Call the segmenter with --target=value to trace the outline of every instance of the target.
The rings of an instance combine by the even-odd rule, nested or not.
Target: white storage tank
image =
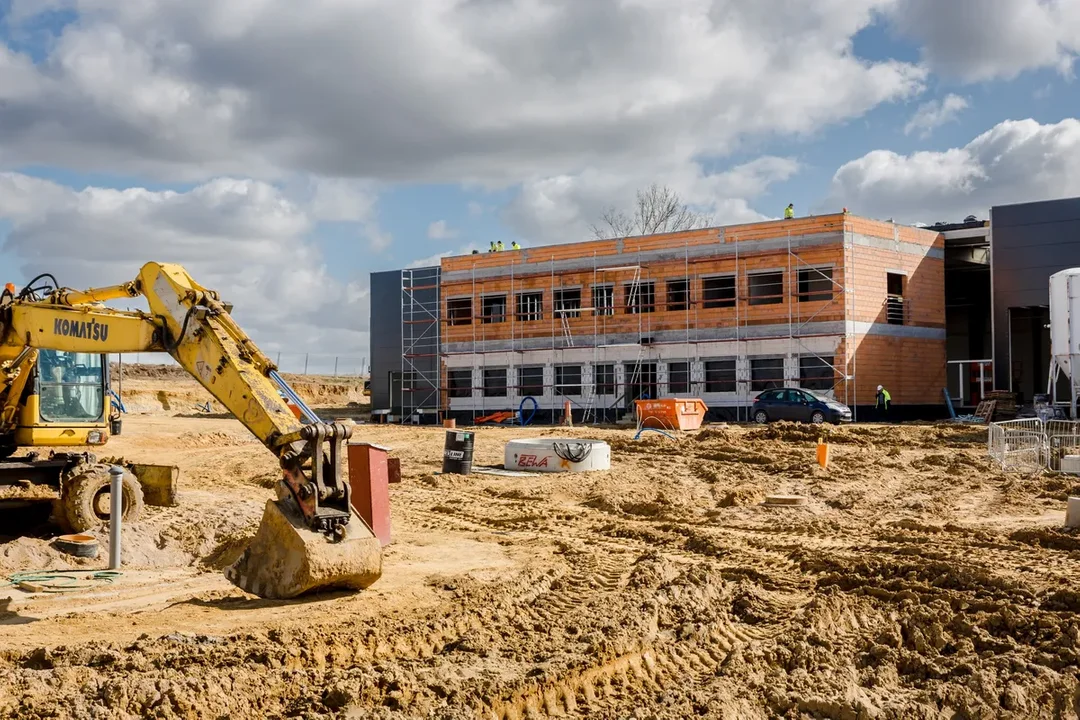
[[[1058,366],[1068,378],[1073,379],[1071,360],[1073,356],[1080,356],[1080,268],[1071,268],[1051,275],[1049,284],[1051,353]]]

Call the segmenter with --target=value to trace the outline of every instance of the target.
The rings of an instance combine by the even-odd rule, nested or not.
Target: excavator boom
[[[322,423],[280,376],[275,365],[233,320],[230,307],[215,291],[201,286],[178,264],[145,263],[135,280],[118,286],[81,291],[53,287],[40,298],[43,288],[26,287],[18,296],[6,291],[0,302],[0,368],[12,375],[11,384],[25,379],[38,349],[93,353],[167,352],[278,458],[282,473],[277,500],[268,500],[262,524],[244,555],[225,574],[241,588],[264,597],[290,597],[327,587],[365,588],[381,576],[381,547],[373,532],[352,508],[349,483],[343,478],[342,455],[352,430],[345,425]],[[141,297],[147,301],[149,312],[116,310],[100,305],[106,300]],[[9,392],[0,412],[0,431],[13,420],[12,405],[20,395]],[[306,424],[295,417],[281,393],[301,408]]]

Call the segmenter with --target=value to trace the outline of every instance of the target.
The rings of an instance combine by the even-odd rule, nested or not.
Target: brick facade
[[[515,407],[525,392],[556,408],[566,396],[579,405],[594,404],[611,365],[621,394],[652,389],[655,393],[703,396],[710,405],[746,405],[762,385],[763,372],[784,373],[777,381],[798,384],[808,365],[825,362],[835,366],[831,392],[849,404],[872,404],[875,385],[886,384],[898,405],[941,404],[945,373],[943,237],[937,233],[843,213],[615,240],[595,241],[445,258],[441,267],[443,380],[445,408],[481,410]],[[733,385],[716,380],[720,368],[730,368]],[[611,287],[609,298],[596,286]],[[526,381],[516,377],[528,366]]]

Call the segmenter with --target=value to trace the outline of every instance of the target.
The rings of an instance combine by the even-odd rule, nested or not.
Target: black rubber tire
[[[99,544],[96,539],[91,538],[86,541],[72,541],[61,536],[54,539],[54,544],[57,550],[76,557],[85,558],[94,558],[98,555],[99,549]]]
[[[754,415],[754,421],[759,424],[765,424],[768,422],[768,418],[767,413],[763,410],[758,410]]]
[[[824,414],[820,411],[815,411],[811,416],[811,424],[824,424],[826,419]]]
[[[109,522],[110,508],[99,500],[99,496],[108,493],[110,488],[110,476],[107,466],[100,465],[70,479],[64,484],[62,500],[70,529],[77,533],[84,532]],[[130,471],[125,470],[122,483],[122,520],[126,523],[138,520],[142,514],[145,506],[142,488],[136,477]]]

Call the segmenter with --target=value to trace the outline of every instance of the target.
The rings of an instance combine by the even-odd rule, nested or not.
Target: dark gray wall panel
[[[1008,321],[1008,307],[1047,306],[1049,301],[1048,283],[1050,275],[1064,269],[1080,266],[1080,198],[1065,199],[992,207],[991,212],[995,382],[997,388],[1009,388],[1010,377]]]

